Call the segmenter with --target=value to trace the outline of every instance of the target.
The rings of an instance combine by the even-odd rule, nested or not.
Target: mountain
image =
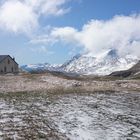
[[[128,76],[135,77],[140,77],[140,60],[139,62],[129,69],[127,70],[121,71],[117,71],[110,74],[110,76],[124,77],[130,77]]]
[[[128,55],[124,57],[120,57],[118,54],[117,50],[113,49],[111,49],[109,50],[104,52],[99,55],[95,56],[92,56],[88,54],[82,54],[84,55],[79,54],[73,57],[73,58],[66,62],[62,65],[52,65],[47,63],[41,64],[37,64],[25,65],[21,67],[24,70],[30,72],[43,72],[50,71],[54,72],[55,71],[63,73],[75,74],[94,75],[108,75],[115,71],[119,71],[126,70],[130,68],[138,62],[138,58],[134,56]]]
[[[21,70],[22,69],[28,72],[42,72],[49,71],[53,71],[58,70],[56,69],[60,66],[58,65],[52,65],[48,63],[38,63],[40,64],[35,64],[25,65],[21,66]]]
[[[133,65],[137,63],[138,59],[139,58],[129,55],[128,55],[124,57],[120,57],[118,54],[117,50],[113,49],[109,49],[111,50],[106,51],[103,53],[94,57],[95,56],[85,55],[77,55],[73,57],[70,61],[68,61],[61,66],[61,71],[72,73],[78,73],[88,75],[92,74],[95,75],[108,75],[113,72],[115,71],[126,70],[133,66]]]

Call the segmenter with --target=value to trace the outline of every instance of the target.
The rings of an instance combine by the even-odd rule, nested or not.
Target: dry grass
[[[89,78],[85,77],[80,79],[71,79],[59,77],[49,74],[22,74],[24,75],[10,76],[0,76],[0,92],[11,92],[38,91],[46,91],[52,93],[60,93],[58,92],[65,93],[75,93],[101,91],[125,91],[123,90],[130,91],[140,91],[140,80],[132,79],[125,79],[127,80],[121,79],[113,79],[110,77],[100,77],[96,78],[91,77]]]

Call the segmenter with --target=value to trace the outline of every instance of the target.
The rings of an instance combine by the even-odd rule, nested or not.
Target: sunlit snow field
[[[12,139],[50,139],[57,140],[61,139],[80,140],[128,140],[126,139],[135,140],[140,140],[140,93],[118,93],[108,92],[106,93],[81,93],[73,94],[75,93],[67,94],[54,94],[54,95],[46,93],[18,93],[0,94],[0,140],[11,138]]]

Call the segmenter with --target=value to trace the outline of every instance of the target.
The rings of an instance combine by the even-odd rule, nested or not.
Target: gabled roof
[[[18,64],[15,60],[14,61],[10,55],[0,55],[0,64],[5,58],[10,57],[18,66]]]
[[[7,57],[9,56],[7,55],[0,55],[0,63],[2,61]]]

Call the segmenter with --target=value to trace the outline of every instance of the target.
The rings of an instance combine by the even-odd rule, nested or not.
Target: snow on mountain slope
[[[22,69],[29,72],[33,71],[42,72],[49,70],[50,71],[57,71],[71,73],[83,74],[90,75],[90,74],[95,75],[106,75],[110,74],[115,71],[117,71],[126,70],[130,68],[138,62],[138,58],[134,56],[128,55],[124,57],[120,57],[117,52],[116,50],[111,50],[111,49],[109,50],[104,52],[99,55],[95,56],[95,57],[88,54],[81,55],[79,54],[73,57],[73,58],[62,65],[52,65],[47,63],[41,64],[33,64],[21,66]]]
[[[34,71],[44,71],[49,70],[50,71],[54,71],[58,68],[56,67],[59,67],[59,65],[52,65],[48,63],[42,63],[38,64],[32,64],[21,66],[22,69],[29,72]]]
[[[109,50],[95,57],[86,55],[78,55],[72,58],[72,59],[61,66],[61,70],[67,72],[76,73],[85,74],[90,75],[88,74],[101,75],[107,75],[115,71],[124,70],[126,70],[130,68],[135,64],[137,63],[138,59],[139,58],[129,55],[128,55],[124,57],[119,57],[119,56],[116,50]]]

